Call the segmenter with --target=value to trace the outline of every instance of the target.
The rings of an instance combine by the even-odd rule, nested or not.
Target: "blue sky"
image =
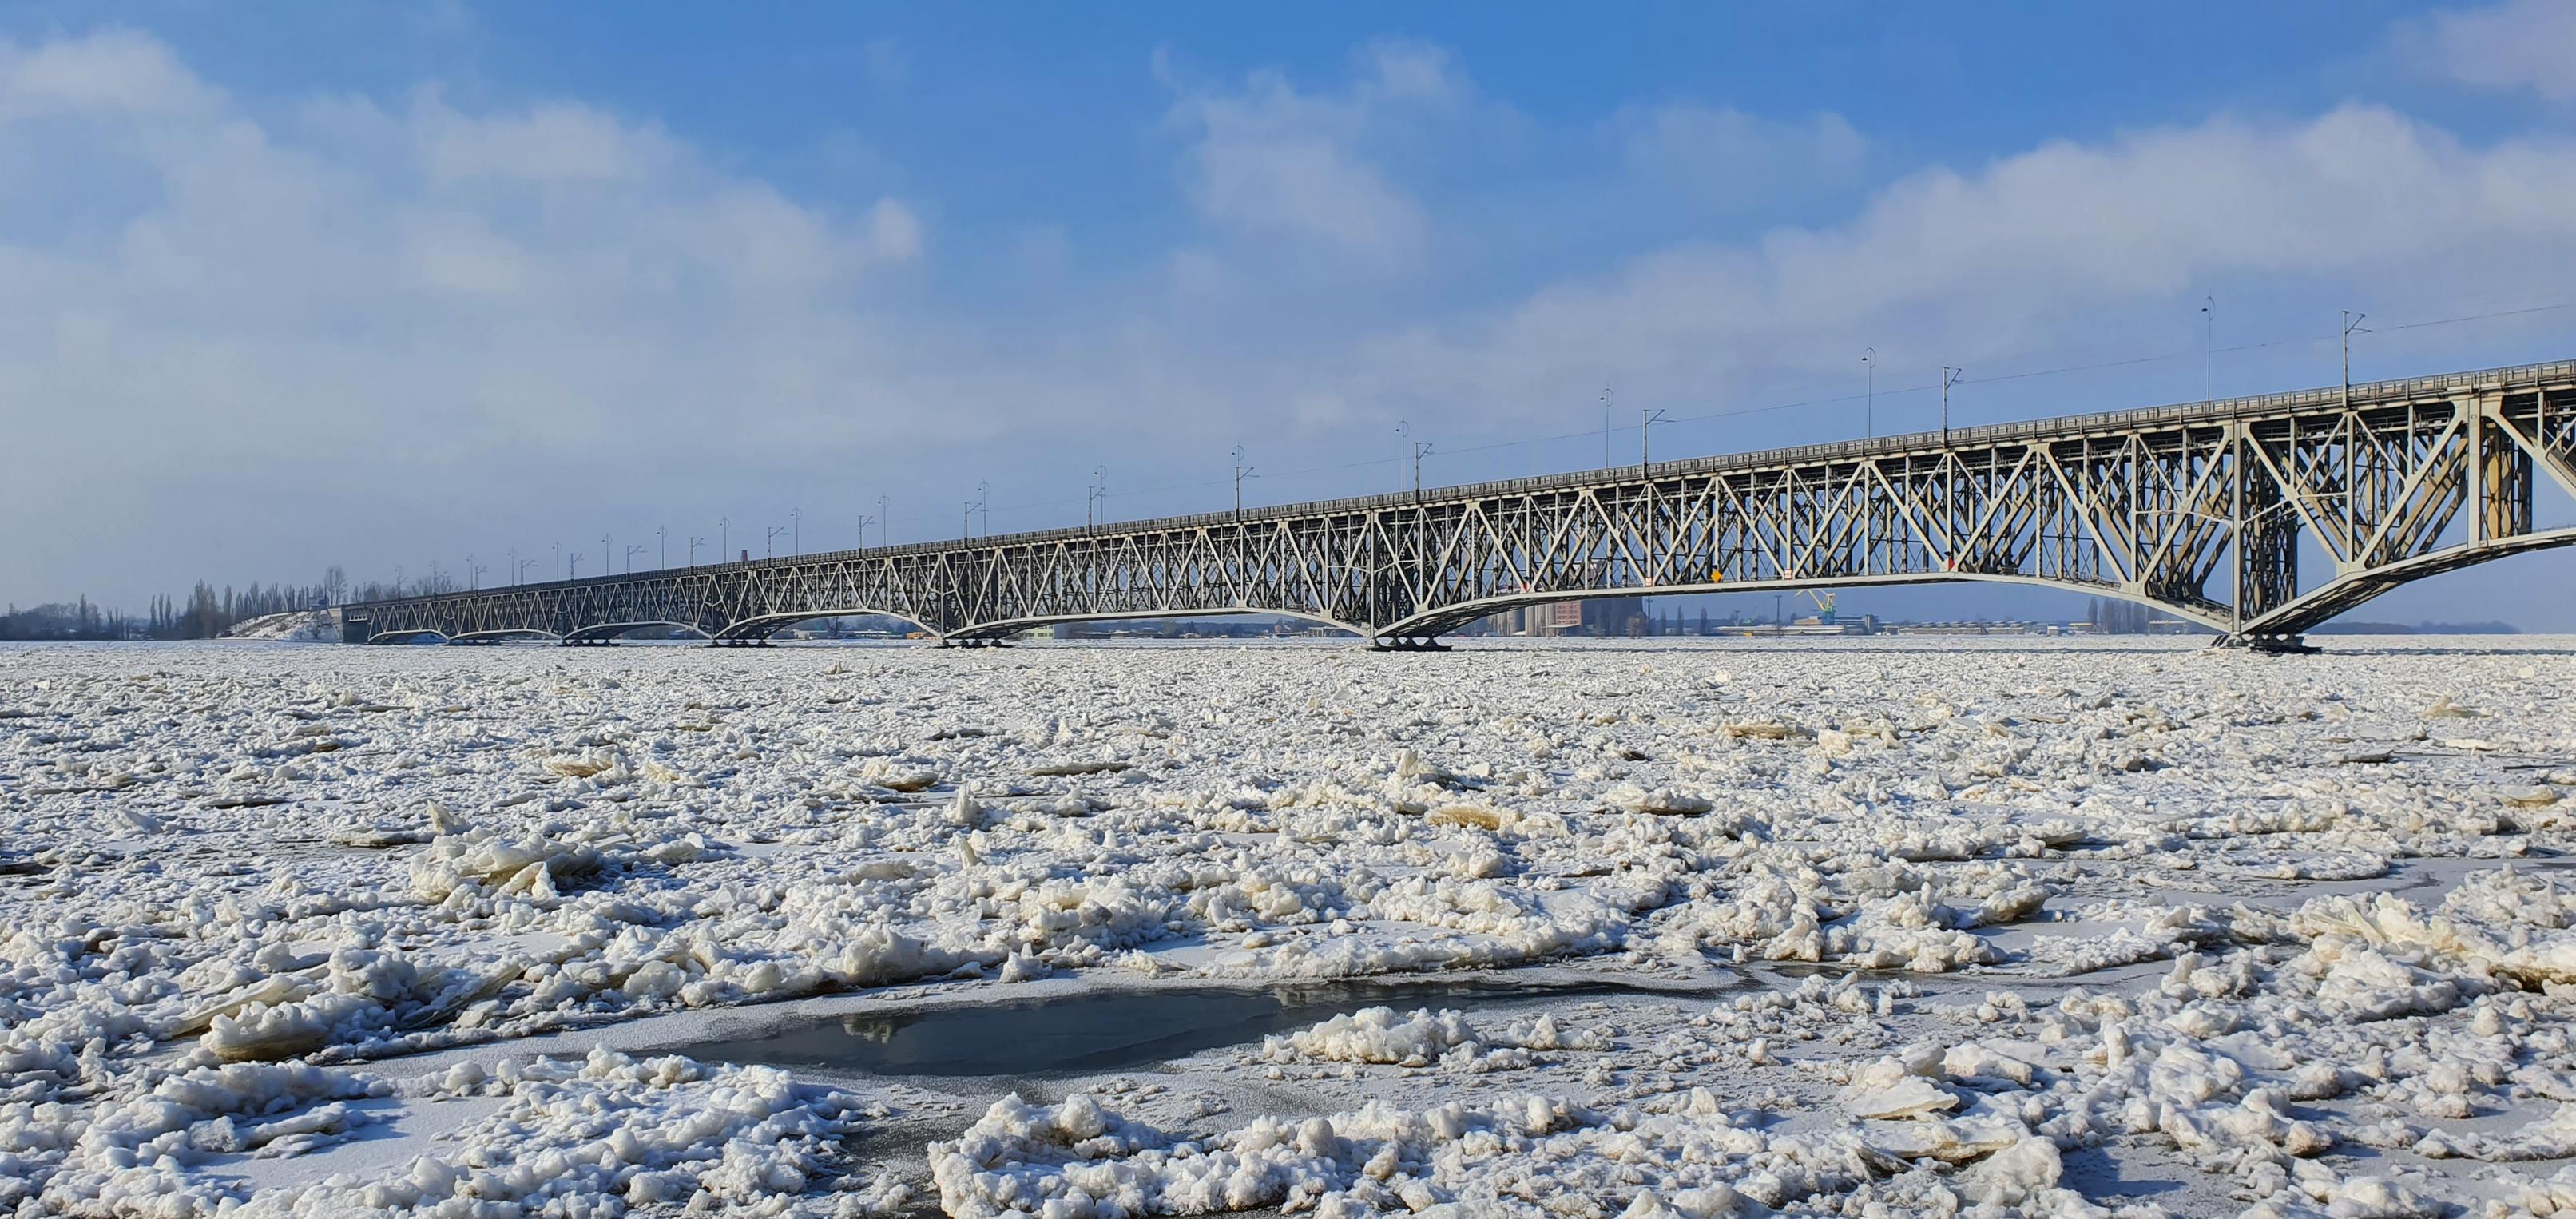
[[[1669,411],[1655,448],[1673,456],[1858,434],[1864,347],[1878,351],[1878,430],[1928,425],[1940,363],[1968,368],[1953,414],[1966,423],[2192,399],[2202,392],[2202,298],[2216,296],[2219,394],[2331,382],[2337,309],[2371,313],[2356,376],[2402,375],[2576,354],[2576,208],[2567,207],[2576,5],[2507,4],[1324,6],[271,6],[34,4],[0,7],[0,338],[0,409],[35,420],[0,456],[0,514],[39,525],[0,565],[0,598],[139,600],[197,578],[303,580],[332,560],[366,577],[583,548],[725,535],[737,549],[791,520],[809,548],[846,545],[885,495],[895,540],[951,535],[982,482],[999,531],[1080,521],[1090,471],[1105,465],[1119,517],[1219,505],[1230,446],[1250,449],[1255,503],[1392,488],[1399,420],[1436,445],[1425,480],[1454,482],[1628,459],[1637,406]],[[2567,560],[2543,555],[2394,594],[2368,616],[2492,617],[2576,630]],[[1865,596],[1888,612],[2063,612],[2066,604],[1993,589]]]

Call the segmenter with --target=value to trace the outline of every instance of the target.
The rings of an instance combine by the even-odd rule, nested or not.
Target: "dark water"
[[[1664,990],[1602,982],[1516,982],[1487,978],[1309,984],[1254,989],[1184,988],[1078,993],[1054,997],[981,1002],[973,1005],[807,1018],[756,1031],[656,1049],[702,1060],[885,1075],[950,1076],[1033,1076],[1110,1071],[1160,1063],[1214,1047],[1244,1044],[1371,1006],[1471,1008],[1515,1001],[1606,995],[1714,996],[1719,990]]]

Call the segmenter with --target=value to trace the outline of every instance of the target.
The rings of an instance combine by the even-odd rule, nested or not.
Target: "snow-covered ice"
[[[1322,647],[387,649],[254,644],[0,648],[0,1208],[23,1214],[609,1214],[680,1205],[836,1216],[899,1212],[1701,1215],[1800,1213],[2480,1215],[2576,1209],[2576,872],[2576,640],[2423,641],[2263,659],[2176,641],[1948,640],[1480,645],[1433,657]],[[1488,1008],[1373,1008],[1134,1074],[950,1082],[807,1073],[649,1053],[717,1020],[973,1003],[981,996],[1522,968],[1662,983],[1672,993],[1543,998]]]

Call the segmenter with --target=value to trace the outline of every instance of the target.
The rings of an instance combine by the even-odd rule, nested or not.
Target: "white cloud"
[[[2429,46],[2431,67],[2457,83],[2486,90],[2528,89],[2554,102],[2576,101],[2576,8],[2565,0],[2507,0],[2498,4],[2434,15],[2420,43],[2411,27],[2398,53],[2408,62],[2425,62],[2423,48]]]
[[[51,40],[29,50],[0,40],[0,121],[51,113],[152,117],[203,113],[221,102],[220,95],[187,71],[160,41],[134,31],[110,30],[77,40]]]
[[[1780,121],[1726,107],[1675,102],[1623,110],[1613,123],[1632,171],[1657,184],[1679,186],[1700,200],[1734,206],[1847,182],[1862,166],[1868,143],[1842,116],[1824,112],[1800,121]]]
[[[1410,400],[1466,400],[1538,413],[1579,397],[1609,372],[1644,390],[1708,401],[1764,372],[1840,371],[1863,342],[1897,361],[1970,360],[2046,349],[2078,319],[2184,293],[2217,277],[2257,275],[2282,286],[2355,276],[2455,289],[2509,268],[2519,280],[2541,267],[2576,267],[2576,212],[2558,205],[2576,186],[2576,143],[2551,136],[2474,148],[2385,109],[2352,105],[2303,123],[2256,124],[2230,120],[2140,132],[2097,143],[2054,142],[1969,173],[1930,168],[1887,186],[1845,225],[1782,229],[1748,243],[1684,243],[1633,257],[1608,274],[1565,281],[1473,319],[1422,327],[1373,342],[1367,379]]]
[[[114,32],[0,49],[0,165],[43,166],[46,175],[0,224],[0,409],[13,423],[0,452],[0,517],[48,520],[47,536],[0,572],[12,595],[37,594],[114,551],[143,566],[154,588],[207,552],[343,553],[348,531],[458,530],[452,505],[641,495],[653,475],[705,460],[748,469],[807,457],[781,440],[976,434],[996,424],[973,409],[923,410],[936,396],[919,388],[946,341],[890,308],[929,242],[912,206],[881,197],[844,214],[791,200],[766,183],[720,170],[659,129],[571,103],[469,112],[426,90],[396,112],[350,97],[316,101],[275,120],[232,103],[146,36]],[[305,497],[345,504],[390,497],[449,505],[450,512],[395,525],[310,510]],[[48,506],[103,495],[139,507],[153,523],[111,540],[104,520]],[[207,488],[290,488],[223,516],[179,507],[233,497]],[[940,379],[957,399],[1003,400],[959,386],[994,374],[978,372]]]
[[[572,183],[635,184],[685,171],[686,154],[657,129],[632,127],[609,115],[581,105],[548,102],[517,113],[469,116],[450,108],[432,90],[416,99],[409,121],[420,168],[435,183],[447,187],[483,179],[507,183]]]
[[[1184,159],[1184,183],[1191,202],[1209,220],[1246,234],[1290,237],[1341,253],[1402,261],[1418,254],[1429,223],[1420,204],[1371,159],[1369,141],[1387,126],[1404,122],[1407,114],[1451,114],[1473,95],[1444,52],[1414,44],[1383,42],[1362,48],[1354,81],[1330,95],[1302,92],[1276,71],[1255,72],[1238,88],[1178,84],[1166,61],[1157,67],[1179,92],[1167,121],[1193,140]]]

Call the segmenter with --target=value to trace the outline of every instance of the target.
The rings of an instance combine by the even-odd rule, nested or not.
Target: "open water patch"
[[[1474,1008],[1592,996],[1710,997],[1734,987],[1676,989],[1593,980],[1539,981],[1501,979],[1490,976],[1391,981],[1303,983],[1256,988],[1182,987],[1085,991],[957,1005],[810,1017],[654,1050],[700,1060],[891,1076],[970,1077],[1090,1074],[1166,1063],[1211,1048],[1240,1045],[1373,1006]]]

